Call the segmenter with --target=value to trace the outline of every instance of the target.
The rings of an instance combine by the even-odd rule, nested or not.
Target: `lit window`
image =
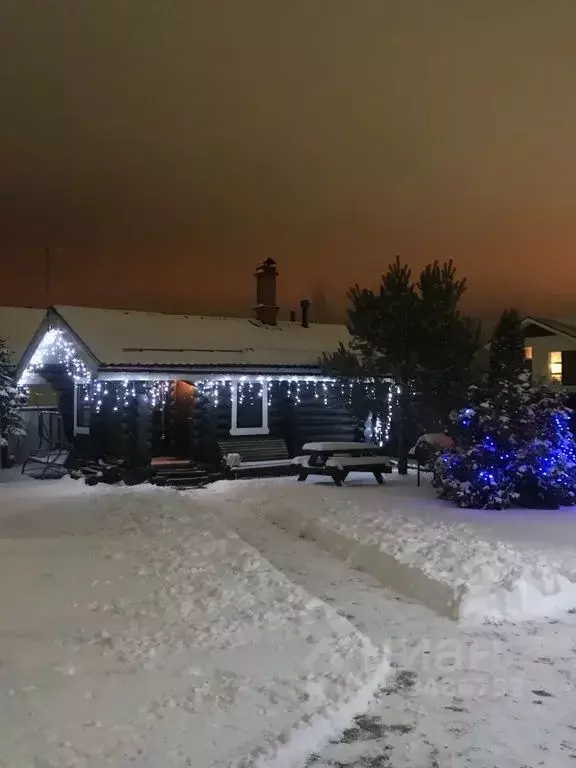
[[[524,355],[526,360],[532,360],[533,354],[533,349],[531,346],[528,346],[524,347]]]
[[[550,352],[549,357],[549,369],[550,381],[557,383],[562,383],[562,352]]]

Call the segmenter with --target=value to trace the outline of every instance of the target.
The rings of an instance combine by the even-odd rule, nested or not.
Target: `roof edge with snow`
[[[525,327],[529,325],[535,325],[551,333],[564,336],[572,339],[576,339],[576,327],[572,326],[551,318],[546,318],[531,316],[527,316],[522,319],[522,325]]]
[[[296,322],[282,321],[274,326],[267,326],[250,318],[227,318],[76,307],[57,306],[48,308],[41,323],[27,345],[18,362],[19,373],[26,368],[48,329],[60,328],[75,345],[79,354],[93,371],[101,377],[124,371],[132,373],[180,373],[193,372],[197,375],[216,371],[220,373],[254,373],[313,374],[321,372],[322,354],[334,352],[341,342],[348,342],[348,331],[345,325],[310,324],[307,328]]]

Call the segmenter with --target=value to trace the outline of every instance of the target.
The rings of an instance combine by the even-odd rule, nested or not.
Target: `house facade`
[[[308,302],[302,302],[302,317],[280,320],[276,297],[276,265],[270,258],[256,269],[257,298],[253,318],[225,318],[58,306],[46,310],[18,359],[19,384],[34,389],[47,386],[54,392],[66,437],[80,456],[120,458],[129,466],[146,466],[153,458],[170,457],[212,464],[220,462],[226,441],[268,437],[284,440],[290,456],[298,453],[303,443],[313,440],[354,440],[362,436],[363,426],[350,407],[353,386],[323,375],[319,359],[349,341],[346,326],[311,323],[308,316]],[[389,419],[377,425],[377,439],[383,443],[389,431]]]
[[[525,333],[525,351],[527,363],[531,370],[534,379],[564,386],[569,392],[576,392],[576,318],[565,318],[557,319],[528,316],[523,319],[523,325]]]

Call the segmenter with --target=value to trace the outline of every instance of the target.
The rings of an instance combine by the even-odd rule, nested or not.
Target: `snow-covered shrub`
[[[8,438],[17,438],[25,435],[21,410],[25,402],[25,397],[14,381],[14,371],[5,341],[0,337],[0,446],[6,446]]]
[[[576,444],[570,427],[572,411],[565,406],[565,395],[559,390],[533,384],[529,373],[523,372],[513,381],[500,380],[486,392],[477,387],[470,388],[470,405],[452,415],[453,448],[443,453],[438,462],[437,471],[441,496],[463,507],[500,509],[512,506],[551,508],[576,503]]]

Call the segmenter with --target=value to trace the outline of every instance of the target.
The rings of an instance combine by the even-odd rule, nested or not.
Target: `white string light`
[[[91,396],[85,396],[85,402],[91,399],[96,413],[100,413],[104,400],[110,399],[112,403],[112,410],[116,412],[128,407],[133,403],[138,394],[154,409],[165,407],[170,381],[156,380],[151,382],[143,381],[131,381],[126,379],[121,381],[106,381],[96,380],[92,381]]]
[[[36,374],[49,364],[61,364],[74,382],[86,385],[90,388],[84,397],[85,402],[91,399],[97,414],[101,411],[104,401],[112,398],[112,410],[116,412],[129,406],[139,392],[153,409],[164,408],[171,382],[159,379],[150,382],[126,379],[119,381],[94,380],[89,368],[76,351],[76,346],[63,329],[53,327],[45,333],[18,382],[19,387],[26,388]],[[312,396],[328,408],[331,397],[351,404],[355,386],[363,387],[368,397],[376,401],[376,382],[372,379],[361,382],[345,381],[322,376],[300,375],[264,377],[260,376],[224,377],[201,380],[195,383],[198,393],[208,399],[214,408],[218,408],[223,399],[230,400],[233,382],[237,382],[238,404],[254,403],[254,398],[262,398],[265,381],[268,395],[268,407],[272,402],[272,389],[274,385],[287,385],[285,392],[296,405],[300,405],[304,396]],[[373,440],[380,445],[389,440],[394,403],[394,394],[400,394],[400,388],[391,384],[387,396],[387,407],[384,420],[379,416],[374,421]]]
[[[358,386],[364,388],[367,397],[376,401],[376,383],[372,378],[361,382],[343,381],[324,377],[302,376],[252,377],[243,376],[237,379],[226,377],[198,381],[194,384],[200,395],[206,397],[214,408],[218,408],[223,398],[230,398],[233,381],[237,381],[238,405],[253,404],[253,397],[262,397],[262,388],[257,385],[267,381],[268,407],[272,405],[272,386],[286,384],[286,395],[297,405],[302,404],[302,397],[312,397],[316,400],[320,400],[327,408],[330,404],[330,398],[344,401],[347,405],[351,405],[354,389]],[[389,440],[393,413],[394,388],[391,383],[388,391],[385,417],[377,416],[374,421],[372,439],[375,443],[381,446]]]
[[[164,408],[166,401],[166,394],[169,383],[162,380],[158,380],[153,382],[148,395],[149,401],[152,408],[160,407]]]
[[[64,330],[57,328],[52,328],[46,332],[36,348],[18,382],[19,386],[26,386],[34,376],[50,363],[64,366],[66,373],[76,382],[86,383],[91,381],[92,377],[90,369],[78,354],[75,343],[69,338]]]

